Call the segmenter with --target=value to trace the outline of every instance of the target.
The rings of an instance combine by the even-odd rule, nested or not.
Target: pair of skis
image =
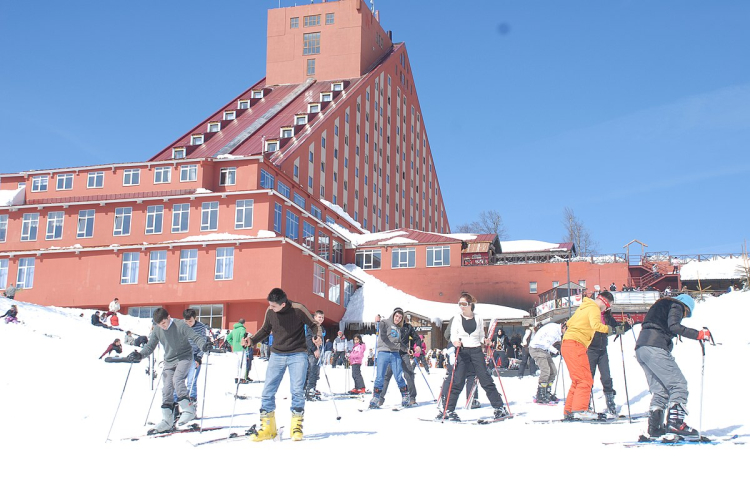
[[[642,435],[635,441],[613,442],[604,442],[604,445],[619,445],[627,448],[631,448],[647,446],[674,446],[697,445],[718,445],[724,443],[743,444],[746,442],[738,441],[739,435],[736,434],[729,436],[715,437],[701,436],[694,439],[688,439],[678,435],[668,434],[661,437],[649,437]]]

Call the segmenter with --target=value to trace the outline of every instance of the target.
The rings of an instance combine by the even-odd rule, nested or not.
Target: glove
[[[214,346],[214,343],[209,338],[204,345],[201,351],[208,353]]]
[[[697,339],[700,341],[710,341],[712,337],[710,330],[705,327],[699,331]]]
[[[132,351],[126,358],[129,362],[134,363],[138,363],[140,362],[142,358],[141,354],[137,351]]]
[[[553,346],[559,352],[561,348],[561,342],[560,341],[553,343],[552,347]]]

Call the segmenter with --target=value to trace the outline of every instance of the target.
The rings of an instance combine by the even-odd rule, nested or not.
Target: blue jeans
[[[304,387],[308,366],[308,361],[307,354],[303,352],[299,353],[284,354],[272,353],[270,355],[265,378],[265,382],[262,394],[262,401],[261,410],[268,412],[275,411],[276,406],[275,401],[275,396],[287,368],[289,369],[291,399],[291,407],[292,411],[303,411],[305,403],[304,391]]]
[[[383,388],[385,373],[390,366],[394,377],[399,388],[403,388],[407,386],[402,374],[402,361],[399,352],[392,352],[380,351],[377,355],[377,375],[374,384],[374,388],[380,392]]]

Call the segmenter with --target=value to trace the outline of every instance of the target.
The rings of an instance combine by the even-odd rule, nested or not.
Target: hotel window
[[[343,82],[334,82],[331,87],[332,91],[336,92],[339,91],[343,91]],[[348,124],[348,112],[346,115],[346,120]]]
[[[138,284],[139,260],[139,252],[124,252],[123,254],[121,280],[121,284]]]
[[[18,267],[16,283],[16,287],[20,289],[29,289],[33,287],[35,266],[35,260],[34,256],[29,258],[20,258],[18,262]]]
[[[283,196],[288,199],[290,198],[291,194],[291,192],[290,187],[285,184],[279,180],[278,179],[277,186],[277,191]]]
[[[299,238],[299,216],[291,211],[292,210],[287,209],[286,226],[286,237],[292,240],[297,241]]]
[[[538,293],[537,292],[537,282],[529,282],[529,293],[534,294]]]
[[[73,184],[73,174],[60,174],[56,176],[57,184],[56,189],[59,191],[72,190]]]
[[[167,252],[163,250],[161,251],[154,251],[150,252],[149,267],[148,283],[166,283],[166,266]]]
[[[198,253],[197,249],[184,249],[180,251],[179,282],[189,282],[196,281],[197,277],[197,261]]]
[[[171,166],[161,166],[154,168],[154,184],[162,184],[171,182]]]
[[[341,299],[340,294],[341,286],[340,288],[341,277],[338,275],[330,272],[329,277],[329,284],[328,297],[329,301],[339,304]]]
[[[261,99],[264,97],[264,93],[263,90],[252,90],[251,93],[251,98],[256,99]]]
[[[415,268],[415,260],[416,248],[395,248],[392,252],[392,269],[405,268]]]
[[[220,122],[209,122],[207,125],[207,132],[212,133],[220,132],[221,126]]]
[[[320,53],[320,33],[318,32],[316,33],[305,33],[303,36],[303,55],[311,55]]]
[[[188,182],[197,181],[197,165],[193,164],[187,165],[181,165],[180,170],[180,182]]]
[[[234,247],[220,247],[216,249],[215,280],[231,280],[233,277],[234,255]]]
[[[304,247],[313,251],[314,253],[315,241],[315,227],[311,224],[304,220],[303,221],[303,228],[302,243]]]
[[[343,247],[342,243],[334,240],[332,242],[332,262],[336,264],[343,264]]]
[[[236,116],[236,112],[234,111],[225,111],[224,114],[224,120],[235,120]]]
[[[184,159],[186,156],[186,149],[184,148],[173,148],[173,152],[172,157],[174,159]]]
[[[326,25],[329,25],[334,24],[335,14],[336,13],[326,13],[325,22]]]
[[[218,209],[219,205],[218,200],[214,202],[205,202],[202,204],[201,219],[201,231],[216,231],[218,227]]]
[[[236,200],[235,219],[235,229],[248,229],[252,228],[253,222],[253,214],[254,200]]]
[[[250,107],[250,101],[248,100],[239,100],[238,103],[238,109],[249,109]]]
[[[220,329],[222,326],[224,307],[222,304],[206,304],[202,305],[190,305],[190,309],[195,309],[198,314],[197,319],[207,326],[213,329]]]
[[[295,29],[299,27],[299,17],[293,17],[291,18],[290,19],[290,27],[291,29]]]
[[[281,234],[282,220],[282,206],[278,203],[274,203],[274,231],[279,234]]]
[[[434,247],[427,247],[427,267],[435,267],[450,266],[450,246],[438,246]]]
[[[92,208],[88,210],[83,210],[79,211],[77,230],[77,238],[89,238],[93,237],[94,229],[94,222],[95,212]]]
[[[300,125],[306,125],[308,120],[306,115],[295,115],[295,125],[299,126]]]
[[[270,153],[275,152],[279,150],[279,141],[277,140],[272,140],[270,141],[266,141],[266,147],[265,151]]]
[[[381,268],[381,250],[364,250],[362,251],[357,251],[355,255],[355,264],[364,270],[377,269]]]
[[[329,259],[330,243],[330,237],[326,234],[319,230],[318,235],[318,255],[322,258],[327,260]]]
[[[8,267],[9,259],[0,259],[0,289],[6,289],[8,281]]]
[[[304,16],[303,21],[304,19],[304,27],[318,26],[321,22],[321,16],[319,15],[312,15],[310,16]]]
[[[3,214],[5,215],[0,215],[0,242],[5,242],[7,237],[7,236],[8,214]]]
[[[351,283],[345,280],[344,285],[344,301],[343,306],[347,307],[351,299],[351,298],[355,291],[354,290],[354,284]]]
[[[578,282],[580,287],[585,289],[586,287],[586,280],[579,280],[579,282]]]
[[[87,178],[87,189],[98,188],[103,188],[104,172],[102,171],[98,171],[96,172],[89,172]]]
[[[318,103],[311,103],[309,104],[308,105],[308,113],[319,113],[320,111],[320,104]]]
[[[204,137],[201,133],[197,135],[192,135],[190,144],[194,146],[202,145],[204,142]]]
[[[305,209],[306,203],[306,202],[305,198],[300,195],[296,193],[294,195],[294,203],[303,209]]]
[[[135,186],[140,184],[140,169],[125,169],[123,172],[123,186]]]
[[[228,186],[236,184],[236,167],[227,167],[220,169],[220,186]]]
[[[178,233],[187,232],[189,229],[189,215],[190,205],[186,203],[184,204],[177,204],[173,205],[172,220],[172,226],[171,233]]]
[[[318,295],[324,298],[325,278],[325,268],[319,264],[315,263],[314,264],[313,289],[313,293]]]
[[[275,182],[274,176],[269,173],[265,170],[261,168],[260,184],[262,188],[270,189],[274,189],[274,180]]]
[[[163,205],[156,205],[147,207],[147,216],[146,221],[145,234],[158,234],[162,233],[163,227]]]
[[[23,215],[22,229],[21,236],[21,241],[36,241],[37,237],[39,220],[39,213],[28,213]]]
[[[320,208],[311,204],[311,214],[316,218],[320,220],[322,220],[322,212]]]
[[[113,236],[124,236],[130,234],[132,213],[132,208],[128,207],[121,207],[115,209]]]
[[[43,176],[34,176],[32,179],[32,187],[31,192],[44,192],[48,190],[49,176],[45,175]]]
[[[333,97],[332,93],[331,92],[327,92],[325,93],[321,93],[320,98],[321,98],[321,102],[331,102]]]
[[[47,217],[46,240],[56,240],[61,239],[63,234],[64,212],[61,211],[57,212],[49,212]]]
[[[308,76],[315,75],[316,71],[316,60],[314,59],[307,59],[306,73]]]
[[[286,128],[282,128],[280,134],[281,138],[290,138],[294,136],[294,129],[290,127]]]

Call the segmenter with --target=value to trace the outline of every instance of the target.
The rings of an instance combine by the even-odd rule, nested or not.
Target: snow
[[[680,271],[680,276],[681,280],[693,280],[724,279],[740,279],[742,275],[742,267],[747,266],[744,259],[731,257],[727,258],[715,257],[706,261],[691,261],[681,266]]]
[[[168,241],[164,243],[175,242],[213,241],[224,240],[232,241],[235,240],[248,240],[260,238],[274,238],[277,236],[274,232],[266,230],[259,230],[257,236],[245,235],[241,235],[226,233],[211,233],[191,236],[178,240]]]
[[[546,251],[560,248],[560,244],[556,243],[552,243],[534,240],[515,240],[511,241],[501,241],[502,254],[511,253],[535,252],[542,251]]]
[[[25,202],[25,187],[21,187],[16,189],[10,190],[0,190],[0,206],[5,206],[3,207],[12,206],[23,205]]]
[[[645,421],[600,426],[581,423],[534,424],[530,419],[561,418],[562,407],[537,406],[530,402],[536,388],[536,377],[501,379],[515,419],[485,427],[417,421],[437,415],[432,403],[396,413],[384,409],[360,414],[363,403],[352,399],[306,403],[305,440],[255,443],[245,440],[194,447],[189,444],[228,435],[227,429],[136,441],[122,440],[145,432],[144,420],[158,420],[160,392],[149,414],[153,392],[145,364],[106,364],[97,358],[119,333],[90,326],[90,311],[39,306],[0,298],[0,312],[17,303],[24,325],[0,325],[5,348],[0,377],[3,411],[0,415],[4,462],[0,476],[7,499],[33,499],[70,493],[81,499],[105,498],[111,500],[188,495],[193,498],[273,495],[270,499],[325,498],[311,478],[318,478],[340,495],[362,500],[424,496],[446,499],[483,496],[522,496],[530,487],[543,481],[550,496],[619,499],[698,498],[719,493],[744,492],[749,446],[729,443],[712,446],[626,448],[602,442],[635,439],[645,428]],[[673,352],[689,383],[688,423],[710,435],[738,434],[742,443],[750,437],[744,370],[750,353],[750,328],[740,315],[750,309],[750,292],[737,292],[697,303],[694,316],[683,323],[694,327],[709,326],[720,344],[706,347],[705,382],[701,385],[702,359],[699,344],[691,339],[677,344]],[[251,398],[233,401],[236,354],[210,354],[199,379],[199,406],[205,413],[204,425],[229,424],[233,413],[237,433],[257,423],[262,384],[241,385],[238,392]],[[609,352],[618,405],[626,403],[622,369],[625,365],[632,414],[647,412],[649,399],[645,378],[634,356],[634,337],[629,331],[620,342],[610,343]],[[318,385],[319,390],[340,392],[353,387],[349,370],[327,368]],[[417,373],[418,402],[428,402],[438,394],[444,370],[434,369],[424,378]],[[277,422],[288,430],[290,421],[288,379],[284,379],[277,395]],[[121,326],[147,335],[150,321],[121,315]],[[457,410],[464,419],[490,415],[486,397],[480,388],[481,410]],[[263,381],[266,363],[256,358],[250,377]],[[604,403],[598,376],[595,380],[595,404],[600,410]],[[570,384],[566,371],[556,391],[561,398]],[[372,388],[373,368],[362,367],[367,387]],[[385,405],[397,403],[397,393],[392,386]],[[381,297],[377,310],[383,313],[391,298]],[[364,305],[367,316],[377,308]],[[419,470],[405,466],[410,458]],[[208,373],[204,404],[204,376]]]
[[[360,223],[353,218],[345,211],[338,205],[321,198],[319,201],[333,211],[338,215],[344,219],[351,225],[359,230],[364,231]]]

